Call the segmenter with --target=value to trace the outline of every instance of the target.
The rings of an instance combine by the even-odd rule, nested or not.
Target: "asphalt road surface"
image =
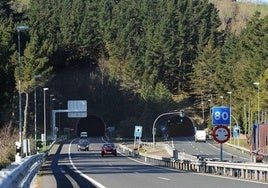
[[[268,183],[263,183],[241,180],[240,179],[188,172],[172,169],[164,168],[152,165],[146,164],[123,153],[118,155],[117,157],[112,156],[107,156],[101,157],[100,149],[104,141],[100,138],[91,138],[90,151],[77,151],[77,139],[73,140],[69,143],[61,144],[55,154],[50,156],[43,167],[38,177],[35,182],[31,187],[47,188],[48,187],[52,188],[57,187],[67,188],[72,187],[84,187],[115,188],[121,187],[132,188],[142,187],[145,188],[171,188],[175,187],[188,188],[210,188],[214,187],[221,188],[231,187],[240,188],[268,188]]]
[[[173,144],[176,149],[181,152],[183,152],[183,151],[188,154],[196,156],[197,155],[198,155],[209,160],[220,160],[220,144],[217,143],[212,140],[209,140],[205,143],[199,142],[195,143],[194,137],[179,137],[173,139]],[[223,160],[227,161],[246,162],[250,162],[250,156],[248,153],[244,153],[229,146],[225,144],[223,144]]]

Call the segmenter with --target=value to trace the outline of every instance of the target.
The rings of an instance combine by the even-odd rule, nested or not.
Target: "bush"
[[[3,127],[0,132],[0,169],[4,168],[10,164],[11,164],[11,162],[15,161],[15,156],[16,150],[15,143],[18,139],[18,130],[13,128],[11,124],[10,124]]]

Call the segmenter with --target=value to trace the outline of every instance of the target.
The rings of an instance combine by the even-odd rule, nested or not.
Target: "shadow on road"
[[[48,188],[46,187],[54,188],[52,187],[62,188],[83,187],[91,188],[95,188],[95,186],[86,179],[72,169],[71,170],[69,164],[59,165],[58,163],[60,156],[60,152],[62,148],[63,144],[60,144],[55,154],[50,155],[47,159],[45,163],[42,167],[40,173],[41,179],[40,186],[37,187],[44,188]],[[53,186],[53,181],[55,181],[54,185]]]

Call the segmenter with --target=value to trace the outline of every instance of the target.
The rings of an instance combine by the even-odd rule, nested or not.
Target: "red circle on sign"
[[[227,126],[219,125],[220,126],[216,126],[213,131],[213,137],[216,142],[220,143],[224,143],[228,141],[230,137],[230,131],[228,127]]]

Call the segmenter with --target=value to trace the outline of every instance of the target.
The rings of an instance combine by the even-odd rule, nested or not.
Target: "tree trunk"
[[[22,137],[24,140],[27,136],[27,116],[29,101],[29,95],[27,92],[25,95],[26,100],[25,98],[25,102],[24,115],[23,133]]]

